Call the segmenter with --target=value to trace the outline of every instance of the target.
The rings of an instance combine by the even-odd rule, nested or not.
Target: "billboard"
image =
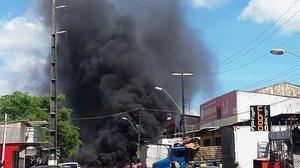
[[[270,105],[253,105],[255,106],[250,106],[250,127],[251,131],[269,131],[270,129]]]

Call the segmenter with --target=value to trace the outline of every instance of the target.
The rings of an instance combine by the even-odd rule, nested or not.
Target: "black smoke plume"
[[[178,71],[194,72],[195,76],[187,78],[186,85],[192,93],[200,92],[206,94],[213,89],[214,76],[206,75],[200,76],[200,72],[211,66],[213,59],[196,33],[186,24],[183,8],[178,0],[151,1],[143,0],[66,0],[58,1],[58,5],[67,5],[67,10],[58,10],[57,15],[58,30],[67,30],[67,37],[58,36],[58,70],[59,76],[58,81],[59,89],[67,95],[70,106],[75,109],[73,116],[75,123],[81,128],[81,132],[84,142],[78,153],[82,160],[87,160],[91,158],[97,158],[102,165],[120,164],[135,155],[136,148],[137,133],[128,121],[120,119],[126,116],[134,125],[138,123],[141,115],[141,122],[142,142],[147,141],[155,141],[162,133],[166,117],[165,113],[146,109],[173,111],[177,108],[166,95],[154,89],[156,85],[164,88],[170,92],[176,100],[180,98],[180,91],[181,87],[180,78],[171,76],[171,72]],[[45,22],[49,27],[51,23],[51,4],[47,1],[40,1],[40,14],[46,18]],[[97,118],[77,120],[79,118],[89,118],[95,117]],[[117,114],[127,111],[131,111],[126,113]],[[112,115],[108,117],[98,117]]]

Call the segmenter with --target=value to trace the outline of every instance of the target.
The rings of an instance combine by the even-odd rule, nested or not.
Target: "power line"
[[[297,64],[297,65],[293,67],[288,69],[288,70],[278,73],[270,77],[260,81],[246,86],[239,89],[253,88],[253,87],[261,85],[267,82],[270,82],[271,81],[279,78],[286,75],[287,74],[296,70],[299,70],[300,69],[299,65],[300,67],[300,64]]]
[[[122,112],[118,112],[120,113],[106,115],[93,117],[89,117],[77,118],[72,118],[73,121],[84,120],[98,119],[102,119],[112,117],[118,116],[129,113],[129,112],[138,111],[136,110],[141,110],[141,108],[137,108],[129,110]]]
[[[270,54],[268,51],[267,53],[266,53],[263,55],[253,60],[252,61],[238,67],[232,69],[219,72],[217,73],[224,73],[238,70],[243,68],[260,60]],[[288,39],[276,47],[279,48],[294,38],[300,34],[300,32],[298,32],[292,36]]]
[[[135,108],[135,109],[130,110],[122,112],[121,112],[114,114],[100,116],[90,117],[74,118],[72,118],[73,121],[88,120],[103,119],[107,118],[114,117],[129,113],[129,112],[140,111],[145,111],[156,112],[160,112],[169,114],[170,113],[175,114],[179,114],[179,112],[177,111],[166,110],[152,109]]]
[[[251,48],[245,52],[239,57],[237,57],[239,53],[246,49],[247,48],[256,41],[272,27],[289,11],[290,11],[291,8],[295,6],[298,1],[295,1],[295,3],[291,5],[288,9],[267,28],[258,36],[253,40],[245,46],[232,56],[230,57],[225,61],[219,63],[210,67],[205,71],[200,72],[203,73],[205,73],[221,67],[229,64],[241,58],[261,44],[266,40],[269,38],[285,25],[288,22],[300,11],[300,9],[295,13],[278,28],[269,35],[262,40]]]
[[[282,103],[291,99],[295,97],[291,97],[286,99],[273,103],[271,103],[270,106],[276,105]],[[248,113],[251,111],[249,110],[245,111],[237,113],[236,112],[237,115],[241,114]],[[297,99],[298,99],[298,98],[297,97]]]

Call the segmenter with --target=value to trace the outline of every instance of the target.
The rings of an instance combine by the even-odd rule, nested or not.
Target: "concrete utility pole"
[[[49,148],[49,165],[57,165],[57,61],[56,32],[56,0],[52,0],[52,19],[51,40],[51,52],[50,79],[50,130],[50,140],[49,140],[51,144]]]
[[[56,6],[56,0],[52,0],[52,18],[51,39],[51,55],[50,76],[50,130],[50,135],[49,140],[51,144],[49,148],[49,160],[51,165],[57,165],[57,150],[58,152],[57,143],[57,34],[66,33],[66,31],[58,31],[57,33],[56,26],[56,9],[65,8],[67,7],[64,5],[60,6]]]
[[[185,124],[186,126],[185,121],[185,110],[184,95],[184,76],[192,76],[193,74],[193,72],[172,72],[172,75],[175,76],[181,76],[182,90],[182,129],[183,135],[182,133],[183,140],[185,137]]]

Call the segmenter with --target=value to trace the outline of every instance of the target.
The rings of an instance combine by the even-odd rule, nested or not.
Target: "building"
[[[181,127],[182,129],[182,123],[181,121],[182,115],[178,115],[176,116],[168,117],[166,125],[166,132],[167,138],[180,137],[182,136],[182,132]],[[200,116],[190,115],[185,115],[185,127],[186,133],[192,136],[195,131],[199,130],[200,126]]]
[[[35,122],[23,121],[20,121],[16,122],[10,122],[6,124],[6,131],[5,142],[3,145],[4,135],[4,131],[5,125],[4,123],[0,123],[0,143],[1,155],[4,151],[4,164],[5,168],[24,168],[25,166],[25,162],[26,158],[32,156],[36,156],[37,154],[37,150],[33,147],[44,146],[48,146],[48,143],[45,143],[41,142],[39,138],[40,128],[38,125],[43,124],[45,124],[45,122]],[[3,151],[3,147],[5,144],[5,150]],[[1,161],[2,159],[2,154],[1,156]]]
[[[250,116],[249,115],[250,105],[270,105],[271,111],[271,116],[275,116],[284,113],[294,113],[300,111],[300,86],[287,83],[282,83],[260,89],[255,90],[251,91],[245,91],[235,90],[231,92],[225,94],[212,99],[200,105],[200,113],[201,118],[200,125],[201,128],[206,127],[217,126],[221,126],[238,122],[249,120]]]
[[[269,145],[269,134],[272,134],[272,131],[279,131],[280,125],[291,121],[290,119],[282,121],[278,116],[289,115],[298,115],[300,111],[300,86],[288,83],[283,83],[250,91],[235,90],[212,99],[200,105],[200,111],[201,115],[200,124],[200,129],[196,132],[201,138],[201,145],[221,145],[222,149],[222,158],[225,167],[230,166],[235,160],[239,161],[243,168],[253,167],[253,161],[258,158],[263,157],[269,157],[268,154],[262,155],[258,153],[263,145],[266,153],[271,153],[265,149],[268,149],[265,145]],[[273,124],[271,132],[265,131],[256,132],[250,130],[250,106],[254,105],[270,105],[270,113]],[[275,145],[283,144],[288,139],[282,139],[278,138],[279,143]],[[299,117],[296,118],[297,123],[293,123],[293,128],[298,126]],[[292,154],[285,149],[286,155],[290,155],[292,157],[298,156]],[[288,147],[281,145],[281,150]],[[292,131],[292,129],[284,129],[288,130]]]

